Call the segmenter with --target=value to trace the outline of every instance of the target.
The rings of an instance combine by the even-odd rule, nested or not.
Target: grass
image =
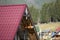
[[[57,27],[60,27],[60,22],[52,22],[48,23],[40,24],[40,28],[41,30],[52,29],[50,30],[55,31]]]

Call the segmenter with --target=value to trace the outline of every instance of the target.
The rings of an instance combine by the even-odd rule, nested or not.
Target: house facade
[[[0,8],[1,9],[0,12],[0,40],[35,40],[33,39],[37,40],[36,35],[34,30],[34,26],[32,26],[33,24],[32,20],[31,15],[29,12],[28,8],[26,4],[21,4],[19,5],[1,5]],[[32,36],[30,36],[31,34]],[[34,34],[35,35],[33,35],[33,34]],[[31,38],[32,37],[34,38]]]

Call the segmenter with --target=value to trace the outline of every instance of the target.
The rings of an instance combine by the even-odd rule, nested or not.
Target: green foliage
[[[40,17],[40,20],[41,22],[50,22],[51,21],[51,17],[53,18],[54,21],[57,21],[60,20],[59,16],[60,17],[60,0],[56,0],[56,2],[46,3],[43,4],[42,8],[40,9],[40,13],[39,13],[39,9],[36,9],[33,5],[31,7],[29,7],[29,9],[32,16],[32,18],[34,22],[37,22],[38,19],[38,17]],[[39,16],[40,15],[40,16]]]
[[[39,13],[38,9],[37,9],[32,5],[29,9],[30,12],[32,16],[33,21],[36,22],[37,22],[38,15]]]
[[[48,21],[49,17],[48,11],[49,5],[45,3],[43,6],[41,12],[40,10],[41,18],[41,22],[48,22],[49,20]]]
[[[60,1],[58,0],[55,1],[57,2],[53,3],[54,2],[50,3],[45,3],[42,7],[41,12],[40,10],[41,16],[41,22],[50,22],[51,21],[51,17],[52,17],[54,21],[58,21],[58,18],[60,20],[59,16],[60,18]]]

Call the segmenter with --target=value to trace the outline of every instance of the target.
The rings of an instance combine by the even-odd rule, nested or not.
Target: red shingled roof
[[[56,30],[58,33],[60,31],[60,27],[57,27]]]
[[[26,7],[26,5],[22,4],[24,5],[10,5],[0,6],[0,40],[13,40],[18,27],[19,23],[20,22],[23,15],[24,11]]]

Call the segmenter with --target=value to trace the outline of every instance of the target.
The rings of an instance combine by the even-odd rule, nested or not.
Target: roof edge
[[[27,8],[27,4],[11,4],[13,5],[10,4],[8,5],[0,5],[0,7],[4,7],[13,6],[26,6]]]

